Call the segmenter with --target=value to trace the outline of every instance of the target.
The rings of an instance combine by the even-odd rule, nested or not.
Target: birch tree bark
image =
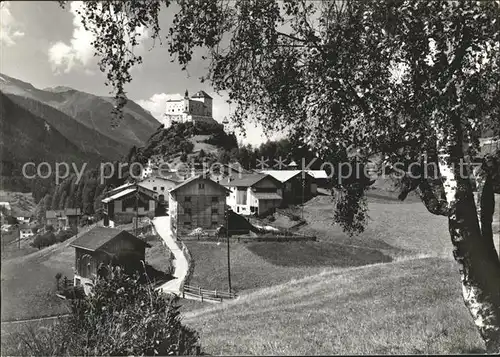
[[[459,127],[455,124],[450,131],[440,127],[437,132],[438,163],[443,182],[448,208],[448,219],[449,231],[453,248],[453,255],[460,267],[463,299],[484,341],[488,353],[500,353],[500,261],[495,253],[491,233],[491,222],[487,218],[481,219],[482,223],[490,226],[481,231],[471,184],[467,176],[463,171],[463,158]],[[493,192],[486,192],[482,191],[482,201],[492,196]],[[483,213],[489,209],[484,209]]]

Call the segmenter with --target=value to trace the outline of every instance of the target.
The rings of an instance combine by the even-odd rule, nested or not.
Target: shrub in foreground
[[[46,356],[63,355],[194,355],[200,354],[199,339],[197,332],[183,325],[181,321],[177,298],[171,298],[153,289],[150,284],[141,283],[144,277],[126,275],[118,269],[111,269],[110,279],[100,278],[96,281],[92,294],[82,299],[75,299],[70,302],[72,312],[69,317],[60,319],[52,325],[36,331],[33,329],[15,333],[7,337],[3,344],[2,348],[7,355],[42,355]]]

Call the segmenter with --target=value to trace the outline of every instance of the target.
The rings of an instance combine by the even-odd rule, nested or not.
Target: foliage
[[[56,235],[52,232],[48,232],[43,234],[37,234],[34,238],[33,242],[30,243],[30,245],[39,249],[52,245],[58,242]]]
[[[420,177],[416,185],[423,202],[431,213],[447,217],[456,261],[461,265],[464,299],[481,333],[488,351],[500,352],[500,291],[500,266],[492,241],[491,218],[494,212],[492,189],[481,199],[488,209],[481,209],[480,225],[469,179],[458,173],[465,151],[473,155],[479,151],[479,138],[484,131],[500,133],[500,3],[496,1],[446,1],[416,2],[408,0],[372,1],[367,2],[354,0],[322,2],[285,0],[199,2],[188,0],[179,2],[169,34],[169,50],[185,70],[192,60],[194,51],[200,47],[206,50],[209,70],[202,80],[209,80],[216,91],[227,91],[235,108],[231,121],[242,127],[247,120],[258,120],[268,132],[290,129],[321,158],[335,156],[346,159],[351,149],[357,149],[359,162],[364,165],[374,154],[382,158],[382,164],[391,167],[404,162],[404,172],[410,170],[407,163],[438,164],[438,178]],[[129,79],[130,62],[120,59],[117,54],[128,45],[118,30],[107,36],[110,28],[123,30],[122,22],[106,23],[112,14],[104,7],[85,16],[92,20],[97,40],[95,47],[104,56],[102,60],[115,65],[108,73],[119,81],[115,86],[119,91]],[[345,199],[339,200],[337,217],[348,230],[360,231],[365,221],[364,189],[366,181],[362,178],[339,183]],[[154,39],[159,35],[158,8],[170,2],[154,1],[146,5],[134,2],[126,9],[127,19],[133,23],[150,25]],[[492,178],[489,174],[484,187],[491,187]],[[86,5],[91,11],[95,5]]]
[[[141,283],[139,276],[129,276],[114,268],[110,279],[98,278],[91,295],[80,299],[72,299],[70,303],[72,314],[66,319],[60,319],[54,324],[42,330],[29,332],[19,332],[10,337],[7,354],[12,355],[121,355],[193,355],[200,354],[197,332],[182,324],[176,298],[171,298],[156,290],[149,284]]]

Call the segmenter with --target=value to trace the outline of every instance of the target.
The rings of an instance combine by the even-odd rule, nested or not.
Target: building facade
[[[191,178],[183,182],[174,188],[170,190],[169,199],[169,213],[172,233],[177,236],[188,234],[197,228],[201,228],[206,231],[214,231],[219,227],[225,224],[226,197],[228,193],[227,189],[203,175],[199,175]]]
[[[71,245],[75,250],[75,265],[74,286],[83,286],[85,293],[88,294],[92,288],[94,279],[99,275],[106,275],[110,265],[118,265],[124,268],[126,272],[131,273],[140,269],[142,265],[141,260],[145,262],[145,248],[151,246],[128,232],[116,229],[101,227],[96,227],[75,240]]]
[[[233,180],[230,178],[222,184],[229,189],[230,193],[227,199],[227,203],[235,213],[243,215],[262,215],[271,213],[282,204],[282,196],[281,183],[270,175],[256,174],[240,174],[239,177]]]
[[[148,216],[154,216],[156,211],[158,194],[144,187],[137,185],[131,185],[131,186],[103,199],[102,198],[104,218],[104,226],[112,228],[121,223],[125,223],[132,219],[135,216],[141,217]]]
[[[205,92],[201,90],[194,95],[189,97],[188,91],[186,91],[183,99],[171,99],[167,100],[165,113],[164,115],[165,121],[164,123],[166,127],[170,126],[173,122],[197,122],[218,123],[214,120],[212,111],[213,105],[213,98]]]
[[[20,239],[28,238],[34,236],[36,232],[36,227],[33,225],[25,224],[23,224],[19,226],[19,233]]]
[[[281,183],[283,201],[283,205],[292,204],[299,204],[305,202],[315,195],[317,190],[317,184],[313,176],[306,171],[298,170],[263,170],[261,172],[272,176]]]

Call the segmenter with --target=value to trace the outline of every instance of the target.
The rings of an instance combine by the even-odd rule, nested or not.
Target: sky
[[[91,43],[93,35],[85,30],[76,11],[80,5],[77,1],[70,3],[64,10],[54,1],[7,1],[0,4],[0,72],[29,83],[38,88],[65,86],[97,95],[110,95],[110,88],[105,86],[105,76],[100,70]],[[133,81],[126,87],[127,95],[158,118],[163,114],[166,99],[173,94],[183,94],[187,90],[193,94],[199,90],[204,90],[214,98],[213,118],[220,122],[232,112],[225,93],[218,95],[208,83],[201,83],[199,79],[205,72],[207,64],[200,59],[195,58],[186,71],[182,71],[180,66],[171,59],[164,41],[163,46],[157,43],[154,49],[147,29],[139,28],[140,45],[133,50],[143,56],[143,63],[132,70]],[[245,123],[246,137],[237,131],[239,141],[256,146],[270,139],[278,138],[280,134],[265,135],[261,127],[253,123]],[[160,21],[165,33],[173,16],[172,12],[164,8],[160,15]]]

